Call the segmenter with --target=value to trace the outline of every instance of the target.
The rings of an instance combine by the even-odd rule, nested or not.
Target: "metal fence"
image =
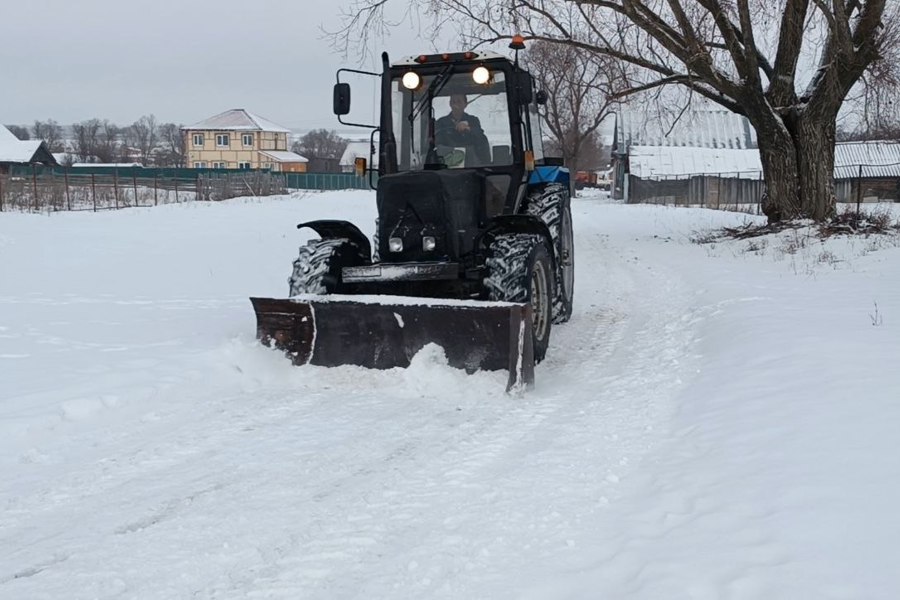
[[[366,189],[370,189],[369,177],[359,177],[352,173],[286,173],[286,187],[293,189],[324,190]],[[377,180],[377,176],[373,176],[372,184]]]
[[[765,189],[765,185],[761,172],[738,173],[697,174],[643,178],[628,174],[628,183],[627,202],[632,203],[645,203],[703,207],[732,210],[745,210],[749,207],[757,206]]]
[[[756,213],[765,188],[762,170],[740,172],[641,177],[627,174],[627,202],[632,203],[648,203],[703,207],[733,210],[748,210],[755,207]],[[900,202],[900,163],[894,164],[840,166],[835,168],[835,195],[838,202],[860,203],[865,202]]]
[[[243,196],[265,196],[285,193],[290,189],[336,190],[341,189],[364,189],[369,187],[368,180],[351,174],[279,173],[266,171],[122,167],[44,167],[36,166],[12,166],[7,173],[0,173],[0,211],[20,211],[41,212],[52,211],[103,210],[156,205],[189,201],[214,201]]]

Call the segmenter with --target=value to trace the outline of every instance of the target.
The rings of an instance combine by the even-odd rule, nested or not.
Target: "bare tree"
[[[594,171],[604,169],[609,165],[610,159],[609,147],[603,144],[603,141],[599,132],[595,132],[589,136],[585,137],[582,141],[579,149],[578,170],[583,170]],[[543,139],[544,149],[545,156],[563,156],[564,152],[562,144],[555,138],[547,138]]]
[[[337,135],[335,131],[323,129],[315,129],[302,136],[298,141],[293,144],[293,151],[297,152],[309,158],[340,158],[344,151],[347,145],[347,140]]]
[[[160,147],[158,151],[158,158],[157,163],[163,166],[184,167],[186,154],[184,133],[181,131],[181,126],[173,123],[163,123],[159,128]]]
[[[115,163],[125,158],[123,155],[124,146],[121,142],[121,128],[110,122],[104,119],[100,124],[98,131],[97,142],[94,150],[94,154],[101,163]]]
[[[146,165],[150,163],[158,146],[160,141],[159,134],[159,126],[153,114],[147,116],[143,116],[123,131],[123,134],[126,146],[132,147],[138,151],[141,163]]]
[[[562,46],[539,40],[529,46],[523,56],[523,63],[537,80],[548,96],[547,103],[541,107],[541,115],[546,126],[545,132],[553,142],[553,148],[558,150],[567,165],[574,171],[587,168],[599,168],[588,159],[588,153],[596,143],[595,137],[599,127],[610,113],[616,102],[615,98],[627,85],[627,74],[617,61],[591,53],[574,46]]]
[[[62,128],[53,118],[46,121],[35,120],[32,129],[32,135],[34,139],[41,139],[45,141],[50,152],[63,152],[65,147]]]
[[[900,64],[890,53],[898,50],[898,0],[514,0],[421,0],[411,3],[439,24],[452,15],[454,23],[462,23],[464,43],[475,46],[507,39],[520,32],[528,39],[550,41],[626,62],[641,69],[642,80],[628,91],[635,92],[676,84],[747,118],[756,130],[767,191],[762,207],[771,222],[803,216],[824,221],[836,212],[832,177],[837,115],[848,95],[866,73],[885,72]],[[347,43],[354,38],[346,34],[383,19],[386,0],[354,0],[348,13],[346,29],[339,33]],[[355,38],[365,43],[365,34]]]
[[[5,126],[18,140],[29,140],[30,136],[27,127],[24,127],[16,125],[7,125]]]
[[[72,126],[74,138],[73,143],[73,152],[80,162],[95,162],[96,150],[101,122],[97,119],[90,119],[75,124]]]
[[[302,155],[311,161],[309,167],[310,171],[326,172],[338,169],[337,162],[341,157],[347,145],[347,140],[337,135],[336,132],[324,129],[316,129],[307,133],[292,145],[292,151]]]

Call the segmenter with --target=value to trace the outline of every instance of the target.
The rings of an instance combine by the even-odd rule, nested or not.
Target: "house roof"
[[[900,141],[874,141],[870,142],[848,142],[835,144],[835,179],[845,179],[859,177],[861,171],[863,177],[900,177]]]
[[[723,175],[747,177],[756,179],[761,176],[761,165],[759,151],[754,149],[656,146],[631,146],[629,153],[629,170],[631,174],[645,179],[683,176],[697,174]]]
[[[273,151],[267,150],[265,151],[259,151],[260,155],[266,156],[278,162],[287,163],[307,163],[308,159],[296,153],[288,151]]]
[[[284,133],[290,133],[290,130],[241,108],[226,111],[190,126],[181,128],[185,130],[228,130],[251,131],[262,131]]]
[[[356,157],[361,157],[368,159],[370,155],[370,141],[366,140],[349,141],[339,161],[340,166],[345,167],[354,166]],[[372,159],[376,163],[370,166],[377,167],[377,152]]]
[[[627,153],[632,146],[664,146],[733,149],[757,148],[755,131],[746,118],[733,112],[717,109],[689,110],[678,116],[667,119],[641,112],[624,110],[617,113],[614,141],[614,150],[619,153]]]
[[[738,149],[659,146],[631,146],[629,154],[629,173],[642,178],[672,178],[698,174],[733,176],[748,178],[760,178],[762,170],[758,149]],[[835,144],[834,178],[839,180],[858,178],[861,173],[863,178],[895,177],[900,178],[900,141],[844,142]]]
[[[19,140],[4,126],[0,125],[0,163],[18,163],[25,164],[37,162],[55,165],[56,161],[47,148],[44,140]]]
[[[17,137],[4,125],[0,124],[0,142],[7,141],[19,141]]]

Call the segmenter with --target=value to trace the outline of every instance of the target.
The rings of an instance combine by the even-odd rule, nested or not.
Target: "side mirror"
[[[347,83],[338,83],[334,85],[333,98],[333,111],[335,115],[344,115],[349,114],[351,97],[350,85]]]
[[[515,84],[518,90],[519,96],[519,100],[522,105],[526,105],[531,103],[533,99],[533,87],[532,78],[528,72],[520,71],[515,74]]]
[[[535,102],[539,105],[545,105],[548,99],[547,93],[543,90],[539,90],[535,96]]]

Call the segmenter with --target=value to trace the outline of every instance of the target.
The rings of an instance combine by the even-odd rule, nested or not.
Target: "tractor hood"
[[[443,260],[457,260],[473,251],[475,237],[484,218],[484,175],[476,170],[459,170],[412,171],[380,177],[377,193],[377,205],[379,217],[378,234],[378,248],[381,262],[401,262]],[[434,250],[426,250],[423,238],[434,238]],[[402,243],[402,250],[396,247],[397,239]],[[393,238],[395,247],[390,247]]]

